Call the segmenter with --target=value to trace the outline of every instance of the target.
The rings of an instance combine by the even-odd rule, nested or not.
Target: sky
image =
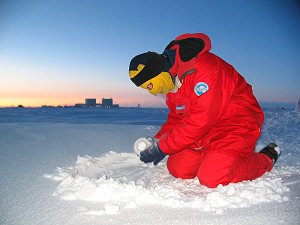
[[[150,50],[161,53],[169,42],[181,34],[201,32],[206,34],[210,37],[212,44],[211,52],[217,55],[235,67],[238,72],[252,85],[254,94],[259,101],[296,103],[300,96],[300,4],[295,0],[256,0],[250,1],[242,0],[212,1],[208,0],[188,1],[164,0],[140,1],[132,0],[128,1],[74,0],[0,0],[0,107],[23,105],[32,107],[44,105],[72,105],[76,103],[84,103],[85,98],[96,98],[100,104],[102,98],[111,98],[121,106],[134,106],[157,107],[166,106],[163,98],[152,96],[146,91],[135,86],[129,79],[128,66],[131,59],[136,55]]]

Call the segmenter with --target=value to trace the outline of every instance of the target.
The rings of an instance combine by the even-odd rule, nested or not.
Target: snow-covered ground
[[[167,171],[164,160],[157,166],[142,163],[133,152],[132,145],[137,138],[145,136],[153,136],[167,118],[168,109],[140,109],[136,108],[102,109],[46,108],[32,109],[12,108],[0,109],[0,225],[41,224],[157,224],[266,224],[300,224],[300,113],[287,107],[283,109],[277,106],[265,105],[265,121],[261,137],[256,147],[257,151],[270,142],[275,142],[280,145],[282,154],[271,172],[258,179],[211,189],[201,186],[196,179],[190,180],[175,179]]]

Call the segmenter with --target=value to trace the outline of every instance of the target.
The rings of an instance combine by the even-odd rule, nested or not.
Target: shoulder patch
[[[199,96],[205,93],[209,90],[209,86],[204,82],[200,82],[196,84],[194,88],[194,90],[197,96]]]

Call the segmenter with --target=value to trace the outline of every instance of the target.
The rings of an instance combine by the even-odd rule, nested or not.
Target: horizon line
[[[16,105],[4,106],[0,106],[0,108],[22,108],[34,108],[51,107],[55,108],[64,107],[71,107],[76,108],[75,105],[76,104],[86,104],[84,103],[77,103],[73,104],[66,104],[50,105],[44,104],[46,105],[26,105],[20,104]],[[167,108],[167,105],[162,105],[160,106],[156,105],[152,106],[147,105],[143,106],[142,104],[138,103],[137,103],[133,105],[132,104],[128,105],[124,105],[116,104],[119,105],[119,108],[160,108]],[[293,104],[297,105],[297,102],[289,102],[277,101],[279,102],[271,101],[258,101],[260,105],[261,104]],[[83,107],[86,108],[103,108],[98,106],[94,107]],[[101,105],[101,103],[97,103],[95,104]],[[79,108],[81,107],[76,107]]]

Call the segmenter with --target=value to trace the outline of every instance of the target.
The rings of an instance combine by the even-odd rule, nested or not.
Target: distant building
[[[79,103],[75,104],[75,107],[78,108],[94,107],[111,108],[119,108],[119,104],[113,104],[113,99],[111,98],[102,98],[102,104],[96,103],[96,99],[91,98],[87,98],[86,100],[85,98],[85,104],[83,103]]]
[[[85,106],[88,107],[96,107],[96,99],[92,98],[88,98],[90,99],[85,99]]]
[[[113,99],[111,98],[105,99],[107,98],[102,98],[102,107],[105,108],[119,108],[119,105],[117,104],[113,104]]]
[[[113,99],[111,98],[108,99],[102,98],[102,107],[107,108],[111,108],[113,104]]]

